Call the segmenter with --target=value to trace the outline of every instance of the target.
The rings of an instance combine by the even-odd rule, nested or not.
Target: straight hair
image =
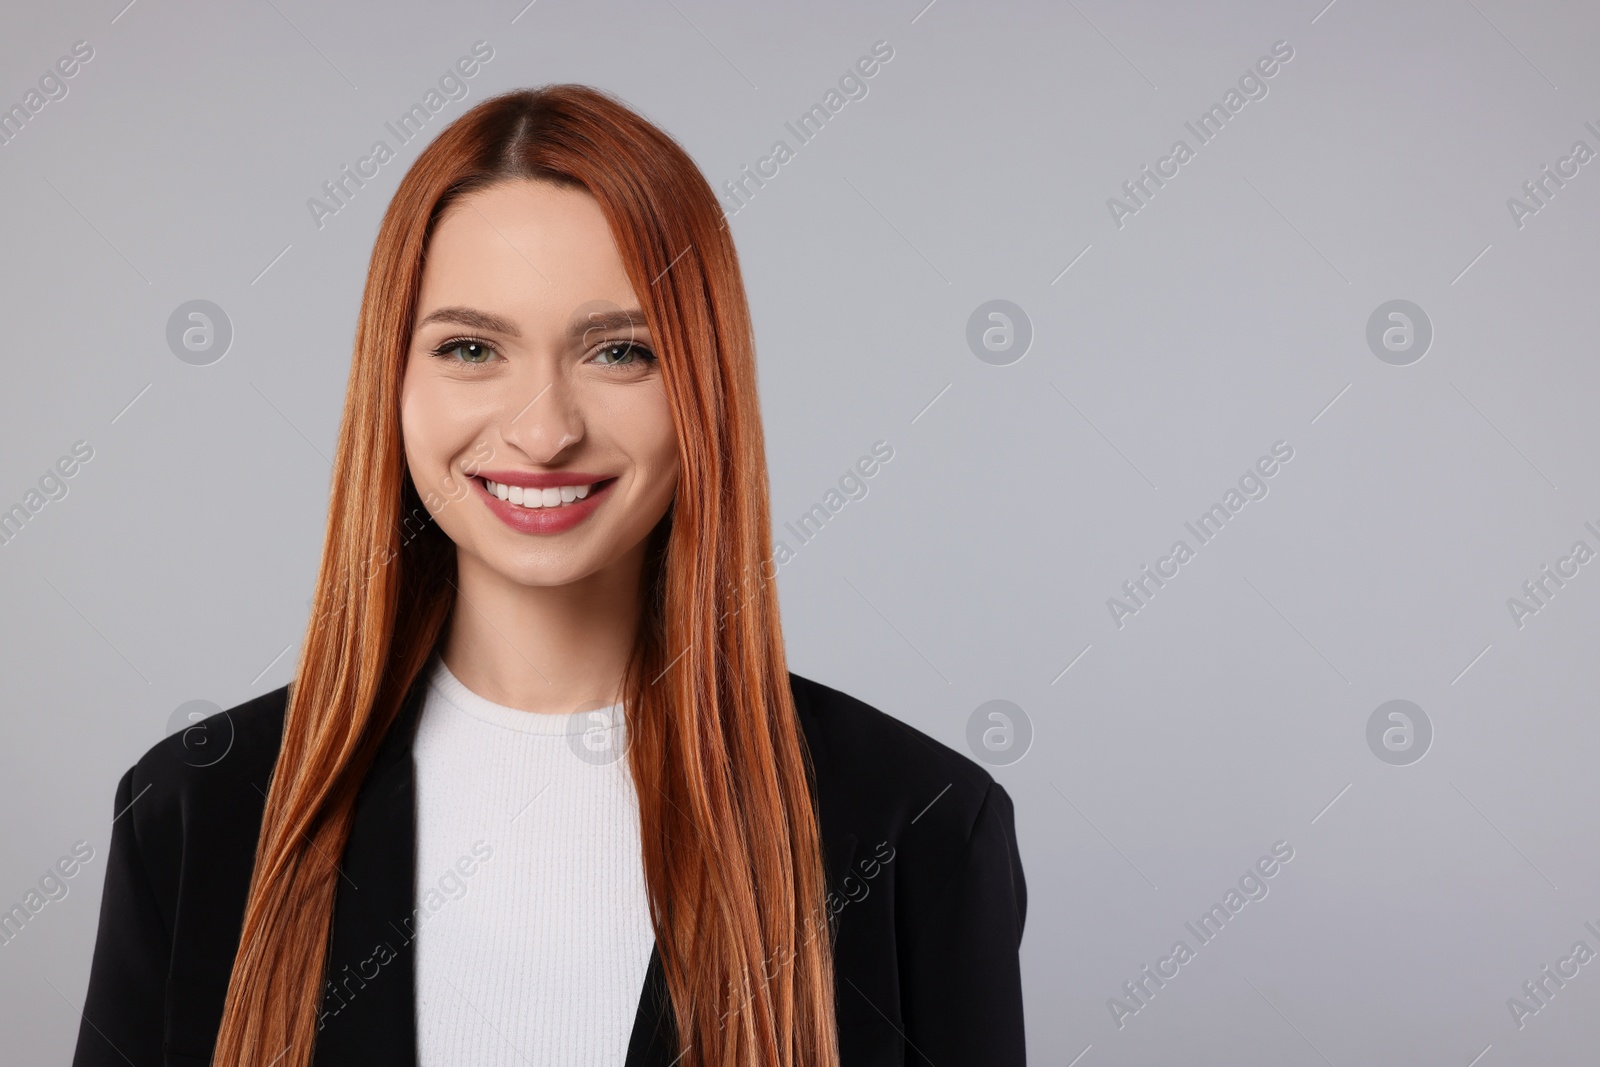
[[[574,84],[491,96],[465,112],[418,155],[389,203],[375,241],[358,321],[312,614],[289,691],[280,752],[266,800],[248,896],[213,1062],[230,1067],[308,1067],[325,983],[332,912],[358,789],[402,703],[444,633],[455,603],[455,546],[431,520],[411,534],[401,524],[426,508],[408,474],[401,443],[400,394],[429,237],[443,212],[467,194],[504,181],[535,180],[584,189],[598,201],[646,317],[675,426],[681,474],[670,510],[650,536],[639,627],[624,678],[630,768],[639,802],[642,870],[685,1067],[838,1067],[834,979],[813,771],[789,686],[771,559],[769,495],[749,311],[733,242],[713,192],[687,153],[663,131],[605,92]]]

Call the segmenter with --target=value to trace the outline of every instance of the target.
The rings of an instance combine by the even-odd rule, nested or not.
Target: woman
[[[1027,900],[1008,795],[978,764],[845,694],[787,672],[779,620],[751,328],[734,248],[711,189],[676,142],[612,98],[582,86],[555,86],[486,99],[445,129],[408,170],[381,222],[361,308],[313,612],[293,682],[157,744],[120,781],[96,948],[75,1063],[303,1067],[308,1063],[717,1065],[1022,1064],[1023,1038],[1018,952]]]

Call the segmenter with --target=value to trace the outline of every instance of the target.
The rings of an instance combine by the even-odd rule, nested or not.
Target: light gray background
[[[681,139],[716,188],[755,161],[879,39],[895,57],[732,221],[755,313],[776,522],[797,518],[880,438],[895,457],[779,574],[792,669],[853,693],[965,752],[971,713],[992,698],[1019,704],[1035,732],[1024,759],[993,771],[1014,797],[1030,899],[1023,953],[1029,1050],[1042,1065],[1587,1063],[1600,1039],[1600,962],[1591,962],[1519,1030],[1505,1002],[1600,923],[1593,648],[1600,633],[1600,563],[1590,563],[1519,629],[1506,601],[1600,522],[1594,415],[1599,161],[1590,163],[1519,229],[1505,202],[1600,123],[1600,18],[1591,5],[1478,0],[1001,5],[959,1],[752,6],[705,0],[353,5],[115,1],[8,11],[0,38],[0,102],[9,107],[80,38],[96,55],[0,154],[4,374],[0,506],[11,507],[80,438],[95,456],[0,554],[5,613],[0,905],[10,907],[80,838],[97,856],[0,954],[6,1062],[66,1062],[86,982],[116,779],[194,698],[228,707],[289,680],[314,578],[355,317],[376,224],[419,139],[319,230],[305,204],[481,38],[495,55],[427,134],[495,90],[574,79],[613,90]],[[1279,439],[1295,458],[1120,630],[1105,604]],[[1295,58],[1120,230],[1105,204],[1280,39]],[[1120,1030],[1107,1003],[1280,839],[1295,859]],[[217,302],[236,330],[230,352],[205,368],[175,359],[163,336],[172,309],[196,297]],[[991,298],[1019,304],[1035,331],[1027,356],[1006,367],[979,361],[965,342],[968,315]],[[1421,362],[1391,367],[1366,346],[1367,317],[1391,298],[1420,304],[1436,334]],[[1436,733],[1421,762],[1389,766],[1367,746],[1368,716],[1397,697],[1422,706]]]

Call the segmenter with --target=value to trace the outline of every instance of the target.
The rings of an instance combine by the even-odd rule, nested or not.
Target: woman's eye
[[[603,344],[596,353],[595,360],[606,366],[626,366],[642,364],[655,359],[654,354],[644,346],[632,341],[619,341]]]
[[[453,340],[446,343],[434,351],[435,355],[457,362],[475,364],[488,362],[493,354],[493,349],[483,342],[468,340]]]

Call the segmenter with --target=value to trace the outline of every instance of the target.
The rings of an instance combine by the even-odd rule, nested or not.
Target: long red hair
[[[463,114],[424,149],[399,184],[377,234],[359,317],[313,611],[289,693],[281,750],[266,802],[240,941],[229,984],[213,1062],[231,1067],[305,1067],[311,1060],[341,855],[349,835],[356,793],[383,737],[445,628],[454,603],[455,546],[431,521],[413,533],[403,523],[426,512],[407,471],[401,441],[400,392],[428,239],[442,210],[461,196],[498,181],[531,178],[584,188],[601,206],[646,317],[675,424],[681,472],[673,505],[653,535],[638,632],[624,687],[630,734],[628,756],[640,807],[642,863],[685,1067],[838,1067],[830,937],[815,936],[825,894],[820,839],[804,744],[790,692],[775,589],[764,566],[771,556],[768,486],[748,308],[734,246],[714,194],[688,155],[664,132],[612,97],[584,86],[558,85],[489,97]]]

